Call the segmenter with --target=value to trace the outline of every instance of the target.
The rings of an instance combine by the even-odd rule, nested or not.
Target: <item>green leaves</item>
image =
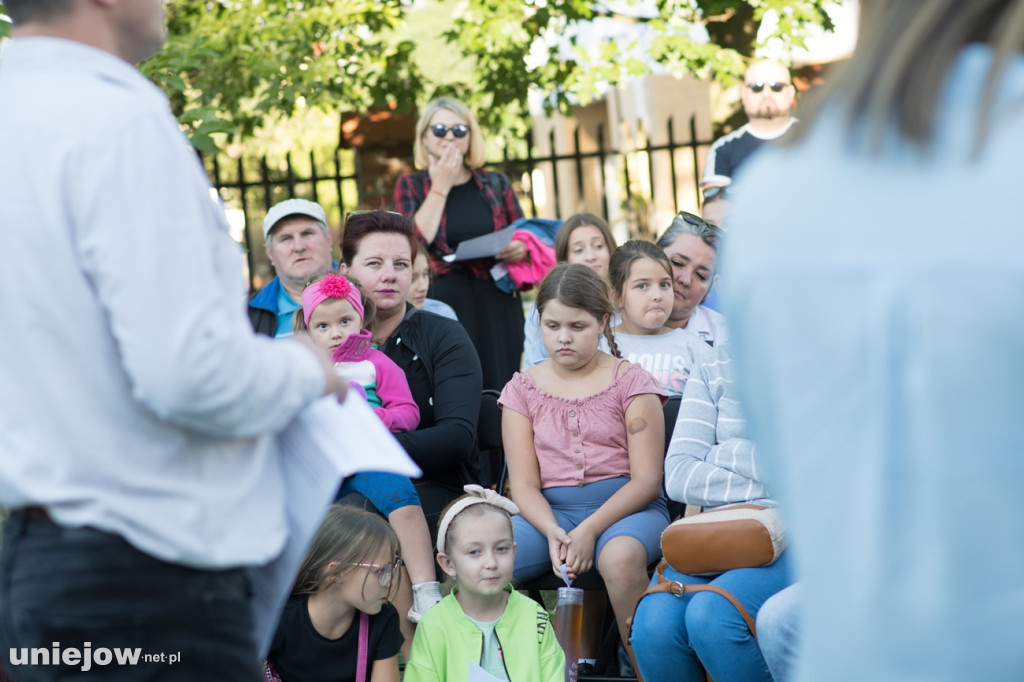
[[[832,27],[824,8],[828,0],[657,0],[657,14],[645,17],[640,13],[641,3],[632,3],[637,10],[627,15],[601,8],[599,19],[618,19],[622,25],[636,25],[631,38],[589,39],[585,47],[581,42],[583,35],[593,36],[594,26],[581,27],[595,18],[596,3],[578,0],[463,0],[462,8],[446,38],[459,53],[472,56],[478,88],[470,90],[471,105],[488,126],[521,131],[528,92],[538,92],[549,109],[566,109],[570,103],[586,103],[601,95],[607,88],[664,68],[677,76],[691,75],[703,79],[714,78],[729,86],[742,76],[757,43],[757,30],[763,16],[771,9],[779,17],[775,28],[765,39],[780,41],[784,49],[803,45],[809,26]]]
[[[372,106],[391,105],[411,108],[421,80],[406,43],[391,44],[387,35],[402,22],[404,9],[402,0],[302,0],[178,0],[168,4],[169,39],[162,50],[142,66],[143,72],[167,92],[176,114],[199,149],[213,149],[212,135],[226,135],[227,139],[246,138],[269,117],[287,117],[303,109],[364,110]]]
[[[260,125],[312,110],[335,112],[387,107],[407,111],[437,95],[450,94],[466,101],[488,131],[514,140],[529,128],[528,100],[531,96],[560,111],[601,96],[608,88],[655,71],[718,80],[728,86],[742,75],[755,48],[770,40],[786,49],[802,45],[811,26],[832,27],[823,0],[656,0],[652,16],[638,13],[651,3],[634,2],[628,16],[591,0],[175,0],[167,4],[170,37],[163,50],[143,65],[142,70],[168,93],[175,112],[198,148],[204,151],[251,136]],[[429,79],[423,75],[415,53],[427,23],[444,26],[442,44],[431,46]],[[758,43],[757,28],[768,13],[778,17],[773,29]],[[627,30],[622,35],[594,33],[611,24]]]

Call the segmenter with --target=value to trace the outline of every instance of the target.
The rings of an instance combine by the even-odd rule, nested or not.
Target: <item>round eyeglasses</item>
[[[456,124],[450,127],[449,127],[439,123],[430,126],[431,131],[436,138],[440,139],[445,137],[450,130],[455,138],[463,138],[469,133],[470,129],[468,125],[462,124]]]
[[[402,560],[396,557],[392,562],[386,564],[362,563],[357,563],[349,564],[352,566],[374,568],[376,571],[378,582],[381,587],[388,587],[391,583],[393,576],[399,570],[402,565]]]

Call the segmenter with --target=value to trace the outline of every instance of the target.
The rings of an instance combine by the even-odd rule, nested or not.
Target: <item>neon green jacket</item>
[[[424,615],[417,628],[404,674],[404,682],[454,682],[467,680],[470,660],[480,664],[484,637],[473,622],[465,615],[454,594],[450,594]],[[511,682],[563,682],[565,659],[547,612],[533,600],[509,588],[510,593],[506,609],[495,629],[502,651],[505,667]]]

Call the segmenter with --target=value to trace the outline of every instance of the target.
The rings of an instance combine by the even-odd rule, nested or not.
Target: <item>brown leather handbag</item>
[[[721,573],[732,569],[764,566],[772,563],[781,555],[786,543],[786,532],[778,508],[753,505],[736,505],[724,509],[705,512],[677,520],[668,526],[661,536],[662,552],[669,565],[679,572],[690,575],[704,575]]]

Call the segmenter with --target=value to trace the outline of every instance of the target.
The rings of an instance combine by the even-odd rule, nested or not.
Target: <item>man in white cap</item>
[[[263,224],[266,253],[277,274],[275,278],[251,298],[249,304],[249,317],[255,331],[269,336],[285,337],[293,334],[293,314],[300,307],[301,295],[310,279],[332,268],[332,243],[324,209],[317,203],[303,199],[289,199],[276,204],[268,211]]]

